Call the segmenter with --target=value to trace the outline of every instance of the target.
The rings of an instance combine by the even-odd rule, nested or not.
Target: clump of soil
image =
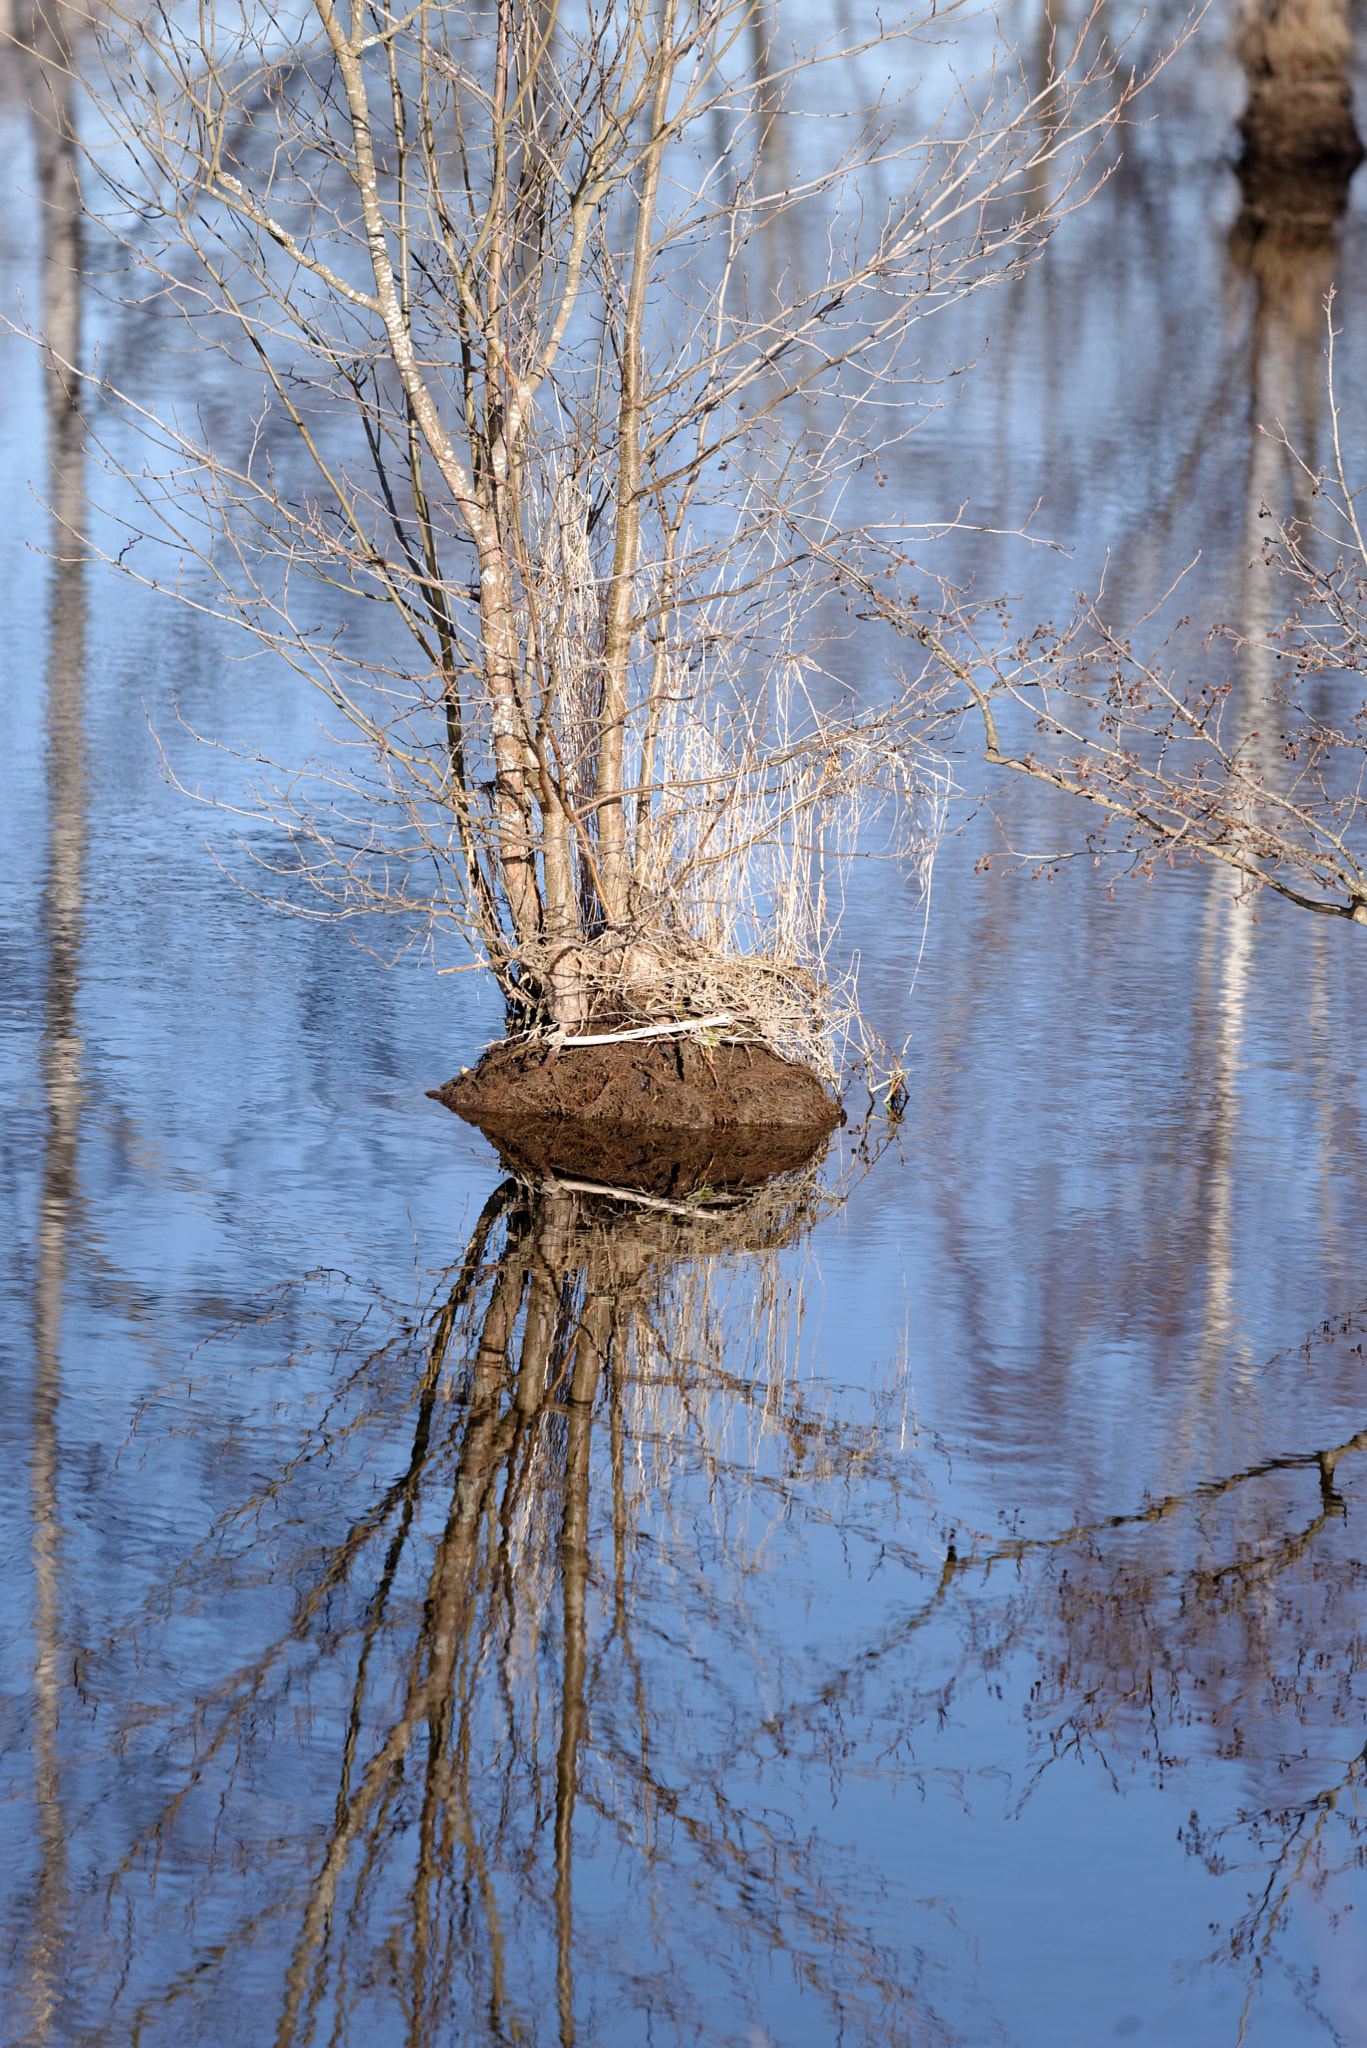
[[[530,1126],[532,1149],[551,1170],[612,1182],[623,1165],[644,1166],[654,1154],[706,1159],[721,1153],[737,1161],[752,1153],[757,1164],[742,1177],[757,1179],[800,1163],[839,1120],[839,1108],[814,1074],[759,1044],[703,1045],[685,1038],[565,1048],[548,1058],[545,1044],[503,1043],[489,1048],[477,1066],[430,1093],[455,1113],[493,1134],[504,1131],[515,1145]],[[696,1134],[696,1141],[682,1147],[657,1142],[681,1133]],[[581,1163],[554,1165],[572,1156]]]

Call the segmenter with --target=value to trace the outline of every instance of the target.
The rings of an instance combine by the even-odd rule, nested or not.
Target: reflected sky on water
[[[426,1098],[501,1022],[471,979],[382,966],[336,931],[277,918],[231,886],[202,844],[229,838],[162,783],[148,723],[174,733],[172,709],[288,760],[308,749],[313,708],[201,620],[122,587],[69,540],[87,466],[69,409],[31,350],[0,340],[0,565],[6,608],[0,867],[6,1317],[2,1333],[5,1895],[0,2035],[6,2042],[709,2043],[1301,2044],[1367,2041],[1362,1852],[1367,1415],[1362,941],[1344,925],[1236,902],[1219,874],[1107,884],[1081,859],[1040,882],[994,858],[999,828],[965,803],[925,905],[883,868],[855,881],[849,926],[875,1022],[913,1054],[907,1116],[706,1225],[518,1188],[480,1138]],[[983,527],[1034,522],[1068,557],[979,535],[953,559],[1042,618],[1105,574],[1114,617],[1137,613],[1194,561],[1179,609],[1245,626],[1276,614],[1255,560],[1262,505],[1289,505],[1293,479],[1258,422],[1281,419],[1314,463],[1325,455],[1319,300],[1337,280],[1352,440],[1362,443],[1365,221],[1351,208],[1334,242],[1249,246],[1228,157],[1239,86],[1214,22],[1158,92],[1117,173],[1025,283],[943,323],[947,358],[987,352],[889,477],[912,517],[967,501]],[[24,108],[32,78],[6,56],[0,142],[12,204],[0,225],[2,289],[121,344],[107,307],[61,301],[61,164]],[[1011,793],[1002,812],[1015,845],[1047,852],[1067,839],[1058,813]]]

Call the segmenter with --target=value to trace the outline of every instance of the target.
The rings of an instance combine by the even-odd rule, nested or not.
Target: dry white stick
[[[679,1020],[610,1034],[585,1035],[561,1040],[559,1046],[563,1049],[579,1046],[604,1045],[691,1033],[734,1024],[735,1020],[731,1013],[723,1012],[698,1019]]]

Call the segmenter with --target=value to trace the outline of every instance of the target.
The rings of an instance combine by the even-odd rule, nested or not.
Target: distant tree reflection
[[[26,1932],[22,2031],[8,2036],[39,2047],[64,2035],[63,1984],[71,1906],[62,1722],[68,1702],[64,1540],[61,1505],[62,1335],[70,1241],[80,1208],[79,1155],[83,1087],[80,1027],[81,955],[86,916],[87,748],[85,698],[86,598],[82,550],[73,542],[83,514],[84,428],[76,405],[73,373],[81,348],[81,228],[75,171],[77,147],[69,14],[59,0],[31,5],[19,0],[9,58],[28,101],[40,193],[42,304],[50,351],[44,398],[48,472],[42,483],[50,511],[48,540],[53,560],[49,592],[44,690],[45,759],[47,802],[46,867],[41,916],[44,948],[42,1173],[31,1305],[33,1357],[29,1502],[33,1585],[31,1735],[37,1859]]]

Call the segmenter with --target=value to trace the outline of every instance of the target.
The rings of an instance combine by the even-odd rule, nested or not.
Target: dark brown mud
[[[475,1066],[430,1093],[456,1114],[482,1128],[514,1169],[630,1186],[665,1195],[704,1185],[744,1187],[803,1166],[841,1118],[838,1106],[814,1074],[759,1045],[702,1045],[683,1039],[564,1049],[548,1060],[545,1046],[496,1045]]]

